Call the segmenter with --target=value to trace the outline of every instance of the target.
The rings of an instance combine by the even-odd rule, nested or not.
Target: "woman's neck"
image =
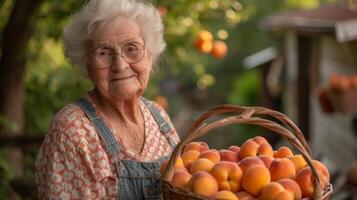
[[[136,123],[140,121],[141,115],[140,107],[139,103],[140,103],[139,97],[135,97],[131,99],[123,99],[112,97],[107,97],[103,95],[96,89],[94,89],[89,93],[94,102],[96,106],[98,111],[102,113],[107,117],[111,119],[116,119],[118,118],[124,122],[129,123]]]

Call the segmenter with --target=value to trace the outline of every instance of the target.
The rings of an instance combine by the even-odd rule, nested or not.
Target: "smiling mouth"
[[[116,78],[111,79],[111,81],[116,81],[129,79],[136,76],[137,75],[133,75],[124,77]]]

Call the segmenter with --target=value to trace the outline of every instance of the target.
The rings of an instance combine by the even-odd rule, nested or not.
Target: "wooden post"
[[[302,35],[298,34],[298,56],[297,63],[298,67],[297,88],[297,105],[298,125],[303,133],[306,139],[309,140],[311,132],[310,131],[310,96],[312,92],[311,83],[312,79],[313,71],[317,65],[318,61],[317,54],[317,41],[315,37],[310,35]]]

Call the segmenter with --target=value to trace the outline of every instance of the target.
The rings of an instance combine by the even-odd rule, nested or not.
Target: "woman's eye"
[[[130,46],[126,48],[125,51],[129,53],[132,53],[138,51],[138,48],[137,48],[133,46]]]
[[[95,54],[98,55],[104,56],[108,55],[112,55],[112,52],[110,50],[106,49],[97,49],[96,51],[95,49]]]

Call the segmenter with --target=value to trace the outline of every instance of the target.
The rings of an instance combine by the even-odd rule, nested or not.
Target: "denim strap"
[[[77,105],[84,111],[86,115],[93,124],[95,127],[99,135],[106,146],[107,148],[108,153],[112,155],[116,155],[119,154],[119,147],[113,135],[110,130],[101,118],[96,115],[96,112],[94,107],[93,106],[87,99],[83,98],[79,98],[75,103]]]
[[[141,99],[148,108],[152,115],[154,119],[157,123],[161,132],[164,133],[165,136],[171,147],[175,147],[176,145],[172,139],[168,134],[168,133],[172,128],[170,124],[166,121],[160,113],[158,109],[154,106],[152,102],[143,97],[141,97]]]

